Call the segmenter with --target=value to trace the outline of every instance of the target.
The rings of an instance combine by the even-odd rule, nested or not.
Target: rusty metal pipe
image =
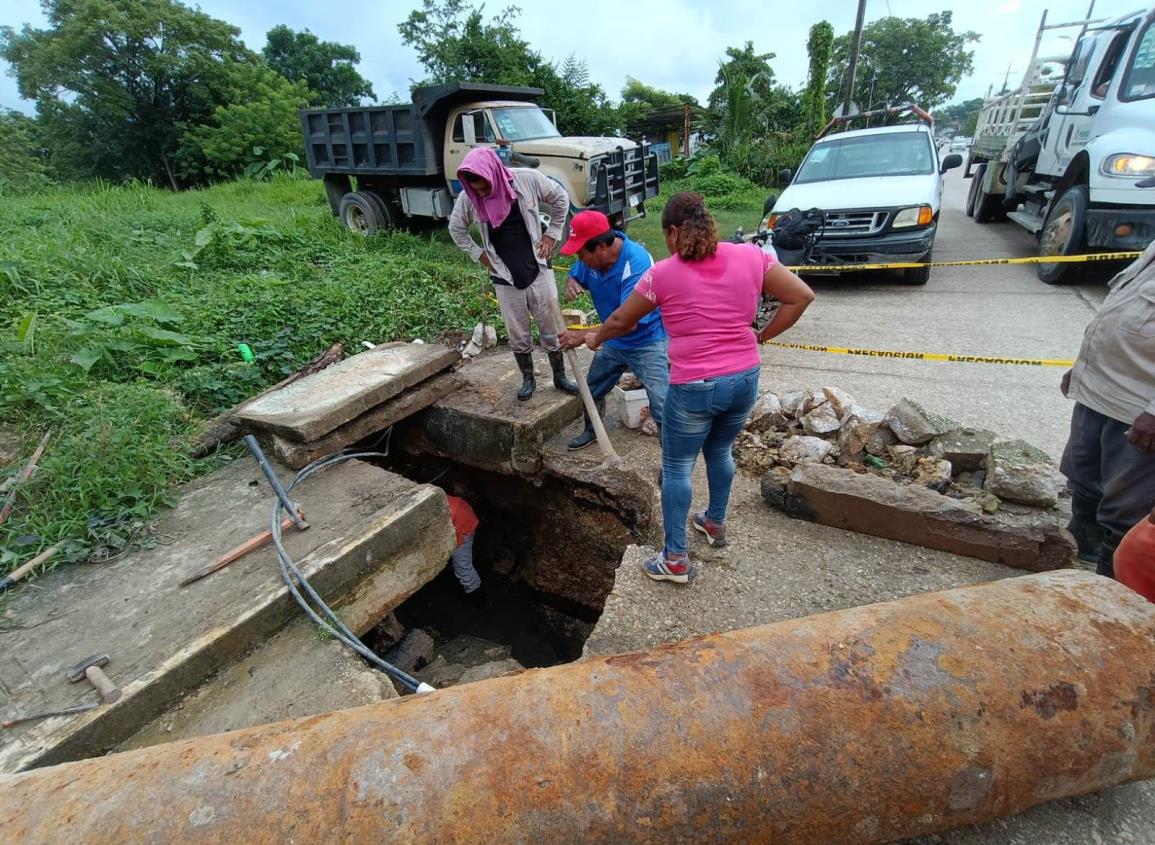
[[[639,654],[600,658],[385,703],[27,772],[0,781],[0,826],[8,843],[241,842],[570,843],[789,843],[797,845],[881,843],[1010,814],[1049,800],[1155,775],[1155,607],[1113,581],[1085,573],[1067,571],[1028,576],[691,640]]]

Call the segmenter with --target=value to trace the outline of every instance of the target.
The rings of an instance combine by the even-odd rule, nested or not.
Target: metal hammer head
[[[74,683],[85,679],[86,675],[86,670],[91,667],[102,668],[108,665],[110,661],[109,655],[105,654],[98,654],[86,658],[68,670],[67,677],[69,681]]]

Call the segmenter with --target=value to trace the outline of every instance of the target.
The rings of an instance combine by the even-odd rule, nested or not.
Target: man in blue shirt
[[[604,321],[629,297],[638,282],[654,261],[644,247],[628,239],[625,234],[612,228],[607,217],[600,212],[589,210],[576,214],[571,221],[569,238],[560,250],[563,255],[575,255],[578,260],[571,269],[565,292],[570,299],[580,296],[584,289],[589,291],[600,319]],[[659,311],[655,309],[640,321],[633,331],[605,343],[596,353],[587,375],[590,390],[600,414],[604,415],[605,397],[614,387],[627,369],[632,370],[647,391],[651,417],[660,426],[669,382],[667,350],[668,342]],[[568,449],[575,450],[586,447],[596,439],[592,423],[587,414],[584,430],[568,442]]]

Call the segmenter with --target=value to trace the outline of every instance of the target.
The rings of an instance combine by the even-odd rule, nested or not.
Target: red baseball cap
[[[586,210],[580,212],[573,217],[570,224],[570,236],[560,250],[562,255],[572,255],[578,252],[591,239],[609,232],[612,228],[606,215],[596,210]]]

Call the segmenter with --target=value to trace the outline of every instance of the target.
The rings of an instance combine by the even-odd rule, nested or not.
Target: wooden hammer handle
[[[0,581],[0,589],[3,589],[21,580],[34,569],[50,560],[60,548],[60,543],[51,546],[27,562],[11,572]]]
[[[91,666],[85,670],[86,678],[99,692],[103,700],[107,703],[112,703],[118,700],[121,696],[122,692],[107,676],[99,667]]]
[[[266,530],[224,553],[207,566],[187,577],[178,584],[182,587],[191,584],[225,567],[253,551],[272,541],[272,530]],[[293,525],[295,521],[292,517],[286,517],[281,524],[282,531]]]

